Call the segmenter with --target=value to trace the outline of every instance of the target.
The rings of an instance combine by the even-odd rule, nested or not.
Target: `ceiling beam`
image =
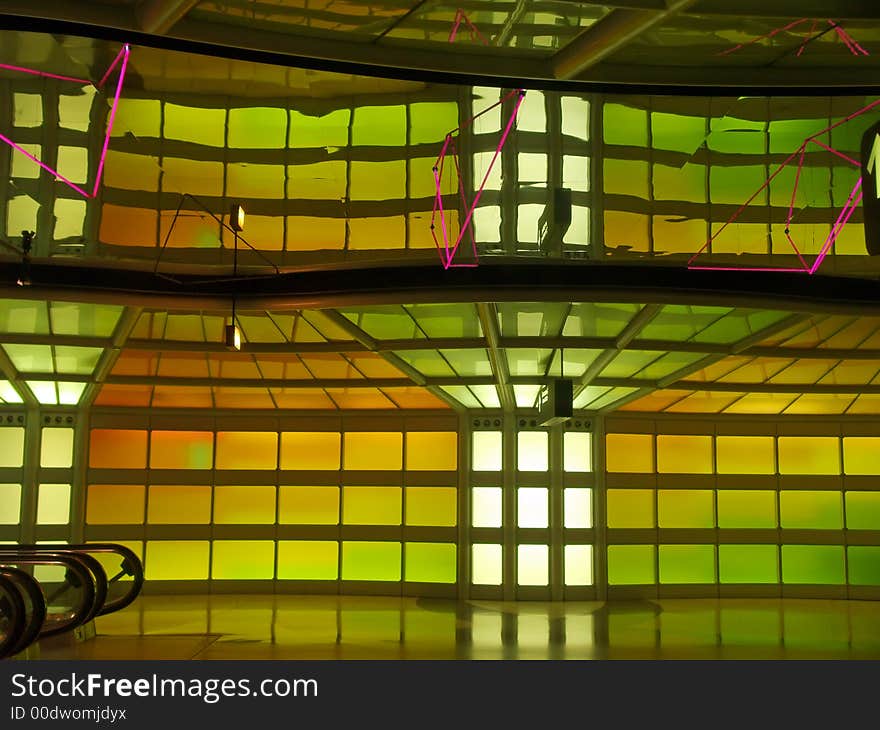
[[[515,394],[511,383],[508,363],[505,351],[500,345],[500,333],[497,308],[494,303],[477,303],[476,305],[481,326],[485,339],[484,345],[487,349],[497,392],[502,408],[505,412],[513,412],[516,407]]]
[[[642,33],[693,5],[696,0],[667,0],[665,7],[661,9],[646,9],[616,8],[585,30],[570,43],[554,55],[551,61],[554,77],[558,79],[573,79],[620,49]]]
[[[109,346],[105,348],[93,373],[91,383],[87,386],[80,399],[80,408],[90,408],[100,391],[102,383],[106,381],[122,352],[129,335],[134,328],[143,310],[139,307],[126,307],[116,324]]]
[[[138,25],[143,32],[160,35],[164,35],[193,8],[198,4],[200,0],[142,0],[135,10]]]

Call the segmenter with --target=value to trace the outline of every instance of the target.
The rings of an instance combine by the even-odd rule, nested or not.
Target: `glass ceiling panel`
[[[395,353],[403,360],[427,377],[451,377],[456,375],[456,373],[444,357],[437,350],[402,350]]]
[[[573,404],[573,408],[588,408],[592,403],[612,389],[607,386],[593,386],[591,385],[584,388],[575,398]]]
[[[880,331],[880,318],[874,317],[860,317],[850,324],[826,340],[823,344],[824,347],[845,349],[852,348],[858,348],[865,342]]]
[[[853,322],[854,318],[849,316],[835,315],[822,318],[812,318],[806,326],[797,325],[791,330],[786,330],[783,334],[794,331],[788,339],[771,338],[761,343],[763,345],[780,345],[786,347],[803,347],[810,348],[822,346],[823,342]]]
[[[818,381],[819,384],[828,385],[861,385],[874,382],[880,372],[880,360],[846,360],[841,362]]]
[[[356,370],[349,361],[341,355],[334,353],[308,353],[300,356],[303,363],[316,379],[362,379],[363,375]]]
[[[296,354],[284,355],[263,355],[254,356],[254,361],[259,373],[258,377],[270,379],[290,379],[294,380],[305,379],[311,379],[311,374]],[[213,365],[213,358],[211,364]]]
[[[466,408],[473,409],[478,409],[484,407],[481,402],[467,386],[441,386],[441,389],[460,403]]]
[[[41,405],[77,405],[85,388],[86,383],[56,383],[52,381],[41,381],[27,380],[26,384]]]
[[[553,350],[538,348],[533,349],[517,348],[507,348],[505,352],[508,362],[509,373],[513,376],[544,376],[547,370]]]
[[[591,303],[573,303],[570,314],[566,319],[562,334],[566,336],[579,337],[615,337],[620,334],[631,320],[641,309],[641,305],[635,304],[619,304]]]
[[[796,398],[798,394],[746,393],[743,397],[735,401],[725,409],[725,413],[754,414],[760,414],[775,415],[780,413]]]
[[[98,304],[80,303],[52,302],[50,306],[50,319],[53,334],[96,337],[110,337],[113,333],[124,308],[122,306]]]
[[[784,358],[754,358],[746,362],[741,366],[718,378],[718,382],[743,383],[763,383],[794,362],[793,360]]]
[[[696,342],[720,344],[732,344],[761,331],[789,316],[790,313],[765,310],[736,309],[702,331],[691,339]]]
[[[345,357],[350,361],[355,368],[367,378],[385,378],[406,377],[406,375],[396,367],[387,361],[380,355],[373,353],[365,352],[367,353],[345,353]]]
[[[393,409],[397,407],[380,389],[374,388],[327,388],[327,393],[339,409]]]
[[[157,374],[161,377],[174,377],[207,378],[209,374],[207,359],[204,353],[166,352],[160,356]]]
[[[330,341],[353,341],[354,338],[333,321],[325,312],[318,310],[305,310],[300,313],[301,317],[315,329],[326,339]],[[292,341],[301,341],[299,333],[294,332],[294,336],[288,335],[288,338]]]
[[[589,404],[589,408],[593,410],[598,410],[614,403],[636,392],[639,389],[635,387],[615,387]]]
[[[836,364],[837,360],[821,360],[805,359],[796,361],[770,378],[767,382],[778,384],[814,384],[830,371]]]
[[[3,348],[18,371],[24,373],[40,373],[91,374],[96,366],[103,352],[103,348],[63,346],[37,345],[25,344],[6,344]]]
[[[262,372],[251,355],[238,353],[230,353],[226,354],[213,354],[206,357],[208,373],[211,378],[251,378],[260,379]]]
[[[0,403],[7,404],[23,403],[21,396],[19,394],[9,381],[5,380],[0,380]]]
[[[476,396],[486,408],[500,408],[501,406],[499,397],[495,385],[490,385],[473,385],[468,387]]]
[[[856,399],[847,410],[847,414],[880,414],[880,395],[874,394],[861,394]]]
[[[794,415],[836,415],[843,414],[855,399],[856,394],[816,394],[808,393],[800,396],[785,409],[784,413]]]
[[[601,374],[601,377],[625,378],[633,376],[651,363],[662,357],[663,353],[651,351],[626,350],[617,354],[615,358],[605,367]]]
[[[571,303],[550,303],[498,303],[497,307],[499,324],[501,335],[505,337],[524,336],[560,336],[563,326],[572,307]]]
[[[414,386],[409,386],[405,387],[395,387],[382,389],[384,393],[399,409],[443,409],[448,410],[450,407],[446,402],[429,391],[425,388]]]
[[[401,305],[385,305],[381,306],[342,308],[338,311],[370,336],[378,340],[395,339],[422,339],[427,337],[406,310]]]
[[[524,408],[529,408],[536,407],[538,396],[542,386],[538,385],[513,385],[514,394],[517,407]]]
[[[47,302],[38,301],[7,299],[0,299],[0,331],[7,333],[38,334],[50,334]]]
[[[669,389],[671,390],[659,390],[623,405],[617,410],[626,411],[651,412],[659,412],[664,410],[670,405],[682,399],[691,394],[691,391]]]
[[[417,304],[403,306],[428,338],[473,338],[483,336],[476,306],[472,304]]]
[[[743,397],[743,393],[711,392],[694,392],[693,394],[668,406],[666,412],[689,413],[716,413],[720,412]]]
[[[459,376],[465,377],[474,376],[491,376],[492,372],[487,350],[479,348],[472,349],[447,350],[441,350],[440,352],[453,368]]]
[[[594,349],[570,348],[554,350],[551,364],[549,370],[549,375],[563,377],[581,377],[593,362],[603,351]]]
[[[690,381],[714,382],[725,375],[750,362],[752,358],[745,356],[727,356],[721,360],[693,373],[686,378]]]
[[[655,380],[669,376],[689,366],[705,357],[706,356],[702,353],[669,352],[653,362],[636,374],[635,377],[639,379]]]
[[[640,340],[666,340],[682,342],[690,340],[697,334],[733,310],[729,308],[679,305],[665,305],[661,310],[641,331],[635,339]]]

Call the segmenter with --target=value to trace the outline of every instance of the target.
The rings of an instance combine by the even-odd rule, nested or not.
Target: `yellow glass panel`
[[[409,542],[404,545],[405,580],[409,582],[448,583],[455,583],[457,572],[457,548],[455,544],[449,543],[433,543]]]
[[[502,526],[502,489],[498,487],[474,487],[472,491],[472,527],[488,527],[497,528]]]
[[[281,165],[271,165],[247,163],[231,164],[227,166],[227,194],[234,199],[250,199],[254,198],[265,199],[276,199],[284,197],[285,185],[285,167]],[[245,230],[245,235],[250,239],[249,233]]]
[[[780,523],[782,528],[791,529],[833,529],[838,530],[843,528],[843,505],[842,494],[837,491],[806,491],[782,490],[779,495]]]
[[[406,470],[444,470],[453,471],[457,469],[458,434],[454,432],[407,432],[406,437]]]
[[[343,523],[355,525],[400,525],[402,512],[402,490],[398,487],[372,487],[360,486],[354,487],[344,486],[343,491]]]
[[[16,525],[20,524],[21,512],[21,484],[0,484],[0,524],[5,525]]]
[[[852,475],[880,475],[880,437],[843,437],[843,446],[844,473]]]
[[[350,541],[342,543],[342,580],[379,581],[399,581],[401,576],[401,544],[397,542]]]
[[[578,586],[593,585],[593,570],[592,545],[564,545],[564,581],[566,586]]]
[[[606,439],[606,468],[608,472],[653,473],[654,469],[653,436],[649,434],[607,434]]]
[[[173,139],[205,145],[218,146],[224,146],[224,130],[226,122],[226,110],[222,108],[198,108],[183,106],[166,102],[164,106],[164,136],[169,139]]]
[[[838,441],[837,437],[778,437],[778,447],[779,469],[780,474],[802,474],[835,475],[840,474],[840,467]]]
[[[716,466],[718,474],[775,474],[775,445],[773,436],[717,436],[716,441]]]
[[[335,147],[346,147],[348,143],[348,130],[351,113],[350,109],[339,109],[322,116],[311,115],[295,110],[290,110],[290,121],[289,146],[295,148],[323,147],[330,151]]]
[[[717,494],[718,528],[760,528],[771,529],[777,527],[777,519],[776,492],[760,490],[719,490]]]
[[[281,437],[281,469],[292,470],[338,470],[340,466],[340,449],[341,435],[336,432],[282,432]]]
[[[286,248],[290,251],[325,250],[342,250],[345,244],[346,228],[344,218],[327,218],[307,216],[289,216],[287,223],[287,237]]]
[[[40,484],[38,492],[36,525],[67,525],[70,521],[70,506],[71,484]]]
[[[158,156],[135,154],[110,150],[107,155],[104,171],[104,187],[154,192],[158,190],[160,169]]]
[[[660,489],[658,493],[658,523],[660,528],[711,528],[715,526],[714,511],[714,496],[712,490]]]
[[[203,580],[208,578],[209,570],[209,555],[210,543],[206,541],[169,540],[165,541],[147,541],[145,561],[146,580]]]
[[[348,246],[349,250],[401,249],[405,247],[406,236],[404,215],[362,218],[349,218],[349,241]]]
[[[398,432],[345,432],[343,440],[344,470],[400,470],[402,466],[402,456],[403,434]]]
[[[657,467],[659,473],[692,473],[711,474],[713,470],[712,436],[682,435],[657,435]]]
[[[457,525],[457,489],[448,487],[405,487],[405,524],[413,526],[446,526],[451,527]]]
[[[343,200],[346,195],[347,175],[345,160],[330,160],[315,163],[292,165],[287,168],[288,179],[287,184],[287,197],[307,200]]]
[[[503,572],[502,553],[502,546],[498,544],[474,544],[472,548],[472,583],[479,585],[501,585]]]
[[[216,461],[216,469],[275,469],[277,464],[278,434],[273,432],[230,432],[217,432]]]
[[[606,495],[607,522],[609,528],[652,528],[656,526],[654,511],[654,490],[648,489],[608,489]]]
[[[229,110],[228,119],[228,136],[227,143],[230,148],[239,148],[244,149],[259,148],[263,149],[284,147],[287,130],[288,115],[286,109],[267,107],[250,107]]]
[[[472,436],[472,470],[477,471],[502,471],[502,431],[475,431]]]
[[[592,434],[582,432],[565,432],[563,436],[563,467],[566,472],[588,472],[592,470],[591,461],[591,455]]]
[[[203,161],[164,157],[162,165],[163,170],[162,187],[164,192],[182,193],[221,197],[223,193],[224,168],[222,162]],[[180,224],[179,220],[175,226],[175,232]]]
[[[224,486],[215,486],[214,495],[214,507],[213,520],[215,524],[271,524],[275,523],[276,491],[274,486]]]
[[[141,485],[117,485],[93,484],[88,487],[86,506],[86,522],[93,525],[106,524],[124,525],[129,524],[143,524],[144,520],[145,498],[145,487]]]
[[[846,529],[880,530],[880,492],[862,491],[849,491],[845,493],[846,511]]]
[[[23,463],[23,457],[25,429],[17,427],[5,427],[0,429],[0,467],[21,467]]]
[[[279,490],[278,520],[280,524],[309,524],[314,525],[325,524],[334,525],[339,524],[339,488],[334,486],[311,487],[305,486],[281,486]]]
[[[214,540],[212,547],[212,563],[211,578],[216,579],[242,580],[265,579],[270,579],[274,578],[275,546],[274,541],[266,540]]]
[[[532,487],[522,487],[517,490],[517,526],[521,528],[547,528],[549,524],[549,492],[548,488]]]
[[[336,580],[338,576],[338,543],[334,541],[278,541],[278,580]]]
[[[211,469],[213,464],[213,433],[209,432],[179,431],[152,431],[150,437],[150,468],[157,469]]]
[[[587,488],[565,488],[563,494],[563,500],[564,528],[569,529],[584,529],[592,527],[592,490]]]
[[[124,206],[119,206],[106,203],[101,207],[101,221],[99,233],[99,240],[104,243],[129,246],[155,246],[157,242],[158,213],[154,210]]]
[[[40,467],[72,467],[74,428],[42,428],[42,439],[40,457]]]
[[[544,431],[526,431],[517,433],[517,466],[519,471],[547,471],[549,467],[548,462],[549,434]]]
[[[546,586],[549,582],[549,547],[545,545],[519,545],[517,549],[517,581],[519,585]]]
[[[89,466],[93,468],[131,468],[142,469],[146,467],[147,455],[147,432],[139,430],[107,429],[93,429],[90,434]]]
[[[129,131],[137,138],[155,138],[160,137],[161,101],[152,99],[137,99],[121,97],[118,102],[112,137],[122,137]]]
[[[356,161],[351,161],[350,178],[350,196],[352,200],[389,200],[402,199],[406,197],[406,164],[404,160],[397,160],[381,162]]]
[[[147,523],[152,524],[209,524],[211,517],[212,488],[208,486],[180,486],[150,485],[148,499],[148,512]]]

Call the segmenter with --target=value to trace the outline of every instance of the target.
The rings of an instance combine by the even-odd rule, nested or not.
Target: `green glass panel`
[[[637,160],[605,158],[603,165],[603,178],[605,189],[605,193],[609,195],[636,196],[642,199],[648,199],[649,177],[649,167],[647,161]]]
[[[767,490],[719,490],[717,494],[718,514],[718,528],[758,528],[773,529],[777,527],[776,512],[776,492]]]
[[[411,304],[403,307],[417,323],[420,329],[430,338],[438,338],[451,337],[455,338],[468,337],[482,337],[482,331],[475,305],[470,304]]]
[[[660,545],[659,550],[660,583],[684,584],[709,583],[715,583],[714,545]]]
[[[405,573],[405,580],[409,582],[455,583],[456,579],[457,558],[456,545],[451,543],[421,543],[409,542],[404,545]]]
[[[596,401],[605,394],[610,392],[612,389],[606,386],[587,386],[575,397],[573,405],[575,409],[586,408],[592,403]]]
[[[707,168],[703,165],[687,164],[680,168],[655,163],[652,167],[653,177],[653,194],[655,200],[670,200],[702,203],[706,203],[706,182]]]
[[[77,405],[85,389],[86,383],[66,382],[60,382],[57,384],[58,396],[58,403],[61,405]]]
[[[558,336],[568,315],[571,305],[567,303],[497,303],[497,307],[499,324],[502,336],[508,337],[519,336]]]
[[[60,346],[55,346],[55,362],[56,372],[67,374],[91,374],[97,365],[103,352],[103,348]]]
[[[759,310],[737,309],[696,335],[692,341],[719,344],[729,344],[757,333],[775,324],[790,315],[785,312]]]
[[[354,118],[352,126],[352,144],[356,146],[362,145],[396,147],[403,147],[406,143],[406,107],[402,105],[395,106],[367,106],[359,107],[354,110]]]
[[[603,351],[599,350],[576,348],[566,348],[553,351],[553,357],[548,371],[550,376],[569,377],[578,377],[583,375],[587,369]]]
[[[713,118],[710,123],[711,133],[706,144],[711,151],[736,154],[764,154],[766,138],[764,131],[765,122],[726,116],[721,118]]]
[[[351,113],[349,109],[341,109],[322,116],[304,114],[296,110],[290,110],[290,121],[289,146],[295,148],[312,148],[321,147],[328,148],[328,152],[336,151],[332,148],[342,148],[348,146],[348,128]]]
[[[693,336],[733,310],[729,308],[679,305],[665,305],[662,309],[638,334],[635,340],[668,340],[682,342],[690,340]]]
[[[215,540],[212,544],[212,566],[211,575],[212,579],[247,580],[262,579],[266,580],[274,578],[275,566],[275,543],[270,540]]]
[[[473,408],[478,409],[484,407],[480,401],[467,386],[441,386],[439,388],[448,394],[460,403],[466,408]]]
[[[486,349],[462,349],[460,350],[440,350],[441,353],[450,364],[459,376],[469,377],[470,376],[491,376],[492,372]]]
[[[779,582],[778,569],[778,549],[776,545],[722,544],[719,548],[719,578],[721,583],[773,584]]]
[[[610,585],[647,585],[655,583],[655,547],[651,545],[610,545],[607,550],[608,558],[608,580]]]
[[[278,541],[278,580],[335,580],[338,576],[338,543],[334,541]]]
[[[337,310],[372,337],[382,340],[387,339],[421,339],[426,337],[403,307],[394,305],[341,309]]]
[[[280,148],[284,146],[287,129],[287,113],[284,108],[254,107],[250,108],[229,109],[228,138],[227,144],[231,148]]]
[[[30,381],[25,381],[39,403],[43,405],[58,405],[59,399],[55,383],[51,381]],[[69,385],[78,385],[76,384],[66,384]]]
[[[880,492],[866,491],[849,491],[845,493],[846,515],[846,529],[880,530]]]
[[[601,373],[601,377],[616,378],[624,378],[633,376],[649,364],[661,357],[662,353],[653,351],[626,350],[619,353],[605,368]]]
[[[828,126],[828,119],[823,116],[818,119],[784,119],[769,122],[768,127],[771,153],[791,153],[797,150],[807,137],[819,133]]]
[[[644,147],[648,146],[647,111],[618,104],[604,104],[602,114],[603,118],[604,140],[606,144],[639,146]]]
[[[658,523],[660,528],[714,528],[714,494],[712,490],[660,489],[658,493]]]
[[[202,109],[183,106],[166,102],[164,106],[164,134],[165,138],[220,147],[224,146],[224,133],[226,117],[226,110],[221,108],[211,109]]]
[[[837,545],[782,545],[782,574],[784,583],[793,584],[832,584],[841,585],[845,583],[844,566],[844,547]]]
[[[5,403],[23,403],[22,399],[20,395],[8,380],[0,380],[0,402]]]
[[[848,546],[848,555],[849,583],[853,585],[880,585],[880,546]]]
[[[704,353],[669,352],[664,355],[636,373],[635,377],[641,379],[656,380],[667,376],[677,372],[706,357]]]
[[[516,376],[543,376],[547,370],[553,350],[547,349],[507,348],[506,352],[510,374]]]
[[[0,484],[0,525],[20,525],[21,489],[21,484]]]
[[[52,348],[48,345],[5,344],[3,347],[16,369],[20,372],[54,373],[54,368]]]
[[[122,306],[95,304],[52,302],[50,306],[50,312],[52,332],[59,335],[72,335],[98,337],[110,337],[113,333],[123,310]]]
[[[366,541],[360,542],[343,542],[342,549],[342,580],[387,581],[399,581],[401,576],[401,544],[397,542],[372,542]]]
[[[437,350],[401,350],[394,353],[399,357],[424,375],[430,377],[454,376],[455,372]]]
[[[410,123],[410,144],[434,143],[443,141],[448,134],[458,127],[458,105],[454,102],[420,102],[409,105]]]
[[[124,96],[119,99],[112,133],[112,137],[120,137],[129,132],[137,139],[150,138],[156,138],[160,136],[161,111],[161,101],[153,99],[138,99],[126,98]]]
[[[596,410],[603,408],[631,395],[636,392],[639,388],[631,387],[618,387],[612,389],[607,393],[601,396],[589,404],[589,408]]]
[[[743,205],[763,185],[767,177],[767,171],[764,165],[738,165],[729,167],[717,166],[711,167],[709,172],[710,180],[710,202],[718,204]],[[766,205],[767,191],[763,190],[751,200],[750,206]]]
[[[842,494],[837,491],[807,491],[781,490],[780,495],[780,519],[781,527],[787,529],[842,529],[843,525]]]
[[[562,335],[576,337],[617,337],[642,308],[637,304],[574,303],[564,325]]]
[[[652,112],[651,117],[652,141],[652,148],[660,150],[668,150],[692,154],[701,147],[707,135],[707,123],[705,118],[658,112]]]

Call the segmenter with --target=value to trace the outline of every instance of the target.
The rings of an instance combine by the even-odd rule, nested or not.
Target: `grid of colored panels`
[[[880,494],[875,485],[880,472],[880,436],[767,434],[763,435],[652,433],[609,432],[606,436],[606,521],[608,529],[608,586],[647,585],[737,585],[880,586]]]
[[[859,177],[859,168],[819,144],[810,144],[802,157],[797,151],[806,140],[864,107],[864,99],[824,98],[783,99],[742,97],[737,100],[706,98],[618,98],[603,104],[604,237],[607,255],[695,254],[713,236],[711,255],[776,254],[795,257],[788,235],[812,264]],[[845,156],[858,158],[861,135],[874,118],[868,114],[836,127],[830,134],[822,134],[817,141]],[[862,224],[852,220],[843,229],[830,255],[865,254]],[[791,226],[784,225],[790,206],[800,212]]]
[[[88,538],[144,541],[147,577],[150,581],[213,580],[274,580],[332,582],[337,580],[410,584],[454,585],[457,579],[458,467],[458,433],[444,430],[370,431],[188,431],[94,428],[90,431],[89,470],[85,515]]]

